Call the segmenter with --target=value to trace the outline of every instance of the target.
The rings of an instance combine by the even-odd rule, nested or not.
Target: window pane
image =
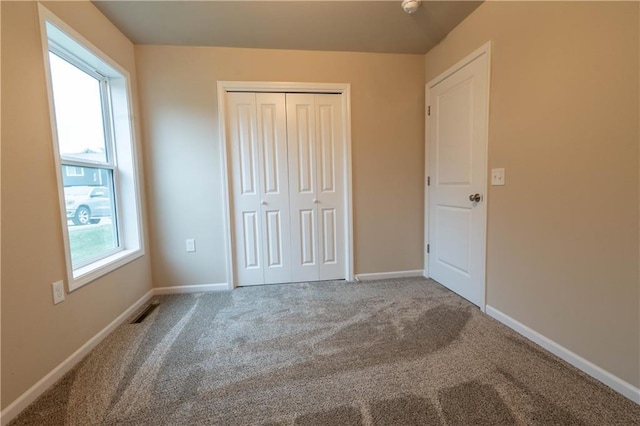
[[[117,237],[117,228],[113,190],[113,172],[108,169],[80,167],[63,165],[63,174],[64,194],[72,262],[74,269],[80,266],[88,260],[93,260],[107,255],[114,251],[119,245]],[[74,169],[75,175],[70,176],[65,172],[69,169]]]
[[[56,55],[50,52],[51,77],[60,156],[82,160],[106,162],[107,158],[105,146],[105,137],[101,95],[100,81]]]

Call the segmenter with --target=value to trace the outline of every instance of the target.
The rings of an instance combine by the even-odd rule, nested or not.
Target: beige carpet
[[[89,356],[10,424],[15,425],[483,425],[640,425],[640,407],[481,313],[477,308],[432,281],[419,278],[362,283],[327,282],[241,288],[230,292],[166,296],[158,298],[162,304],[141,324],[124,324],[108,337]]]

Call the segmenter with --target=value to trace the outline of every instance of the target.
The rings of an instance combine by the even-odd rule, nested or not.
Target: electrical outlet
[[[53,297],[53,301],[54,305],[63,302],[65,298],[64,289],[64,282],[62,281],[57,281],[52,284]]]
[[[505,185],[505,169],[503,168],[496,168],[491,170],[491,185],[494,186],[501,186]]]
[[[187,239],[186,242],[186,251],[189,252],[195,252],[196,250],[195,243],[195,239]]]

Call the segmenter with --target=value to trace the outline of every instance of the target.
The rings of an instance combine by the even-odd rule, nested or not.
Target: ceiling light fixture
[[[416,12],[419,7],[421,3],[421,0],[402,0],[402,2],[401,6],[404,11],[405,12],[409,14]]]

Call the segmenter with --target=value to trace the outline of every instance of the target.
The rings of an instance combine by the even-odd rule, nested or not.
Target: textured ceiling
[[[262,1],[97,1],[93,2],[122,32],[136,44],[152,44],[312,50],[402,53],[425,54],[467,16],[480,5],[482,1],[425,1],[416,13],[410,15],[403,12],[400,6],[401,0],[387,1]]]

